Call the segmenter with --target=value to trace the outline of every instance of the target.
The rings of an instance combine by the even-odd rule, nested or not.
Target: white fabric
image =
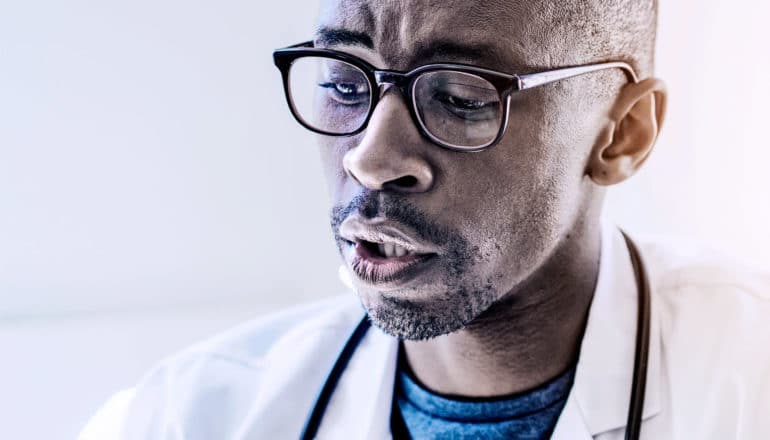
[[[146,376],[135,389],[111,399],[83,430],[80,440],[143,439],[207,440],[244,439],[296,439],[329,369],[363,312],[353,292],[347,296],[304,307],[238,328],[168,359]],[[730,261],[707,256],[695,249],[677,247],[675,251],[654,242],[636,239],[650,276],[652,292],[651,343],[642,439],[770,439],[770,274],[744,270]],[[554,432],[553,439],[623,439],[627,413],[635,344],[637,291],[627,249],[617,228],[604,228],[599,277],[581,349],[574,385]],[[396,363],[397,341],[372,327],[362,341],[341,378],[324,417],[318,439],[390,439],[389,422]]]

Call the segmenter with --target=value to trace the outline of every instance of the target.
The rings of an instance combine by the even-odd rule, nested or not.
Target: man
[[[657,7],[653,0],[492,1],[330,0],[325,1],[313,41],[275,52],[292,113],[303,126],[317,132],[333,204],[331,225],[356,295],[303,307],[243,327],[170,358],[133,389],[118,395],[91,421],[82,438],[264,439],[323,438],[337,439],[424,438],[618,439],[626,435],[648,439],[770,439],[770,278],[691,251],[630,238],[600,220],[604,188],[632,177],[651,152],[664,118],[666,90],[652,75]]]

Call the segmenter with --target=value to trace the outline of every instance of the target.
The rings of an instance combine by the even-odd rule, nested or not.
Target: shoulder
[[[705,399],[721,398],[729,400],[733,397],[742,401],[756,399],[754,403],[767,408],[770,385],[766,378],[770,371],[770,274],[766,268],[757,267],[740,259],[700,245],[679,241],[642,238],[638,240],[650,276],[653,295],[653,313],[659,321],[664,363],[670,377],[670,383],[692,397],[700,395]]]
[[[287,339],[301,338],[308,334],[331,331],[348,326],[348,321],[360,318],[362,311],[360,304],[353,293],[294,307],[283,311],[247,322],[196,344],[169,358],[162,365],[184,363],[191,359],[202,357],[218,359],[244,365],[248,367],[259,368],[279,343],[285,343]]]
[[[225,367],[255,371],[264,368],[267,362],[286,346],[297,348],[296,342],[307,338],[308,336],[334,332],[349,327],[349,323],[361,317],[362,309],[353,295],[346,295],[299,306],[250,321],[200,342],[173,355],[164,360],[143,379],[143,383],[160,375],[178,379],[184,378],[188,374],[201,375],[208,368]]]
[[[228,438],[232,434],[221,430],[237,427],[236,419],[245,417],[251,402],[259,397],[265,371],[293,356],[300,356],[314,346],[333,343],[348,332],[362,316],[363,311],[354,294],[343,296],[301,306],[251,321],[196,344],[168,357],[147,373],[135,387],[117,394],[93,417],[81,436],[81,440],[93,438],[86,435],[94,430],[115,429],[123,433],[123,437],[97,437],[102,438],[132,438],[163,437],[169,433],[189,430],[197,432],[192,438]],[[217,424],[212,424],[212,412],[219,413],[229,421]]]
[[[654,282],[659,289],[670,292],[682,291],[694,288],[709,291],[740,292],[744,295],[748,295],[761,302],[770,302],[770,267],[761,267],[738,256],[728,254],[718,249],[690,241],[665,237],[641,236],[638,241],[645,259],[649,260]]]
[[[653,291],[657,298],[670,308],[689,307],[697,308],[717,304],[726,305],[730,304],[738,308],[748,307],[753,309],[770,307],[770,271],[768,267],[760,267],[740,258],[700,244],[671,238],[643,236],[637,240],[650,276]]]

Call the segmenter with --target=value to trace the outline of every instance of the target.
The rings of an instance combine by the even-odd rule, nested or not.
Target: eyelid
[[[468,87],[473,88],[485,91],[497,93],[497,90],[493,88],[480,86],[472,84],[467,84],[455,82],[450,82],[445,84],[451,86]]]
[[[383,60],[374,50],[355,45],[334,45],[327,48],[342,52],[343,52],[358,58],[374,66],[381,66],[385,65]]]
[[[475,112],[487,111],[497,104],[487,101],[479,101],[471,99],[465,99],[461,97],[457,99],[474,103],[472,102],[477,102],[483,104],[479,107],[470,109],[455,105],[449,102],[445,99],[438,99],[439,103],[452,113],[459,112],[464,112],[468,113]],[[451,107],[452,109],[448,108]]]
[[[489,104],[498,100],[496,95],[485,97],[487,96],[467,96],[460,93],[456,93],[451,90],[437,90],[436,93],[458,99],[466,101],[477,102],[481,102],[485,104]],[[491,99],[485,99],[489,97]]]

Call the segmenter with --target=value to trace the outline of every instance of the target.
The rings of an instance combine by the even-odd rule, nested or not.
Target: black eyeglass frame
[[[365,130],[381,97],[381,93],[377,93],[383,85],[389,84],[397,88],[408,101],[411,118],[422,135],[441,147],[454,151],[475,152],[486,150],[499,142],[507,129],[511,95],[516,92],[596,71],[617,68],[622,69],[632,83],[638,83],[638,76],[628,63],[617,61],[562,68],[529,74],[509,74],[490,69],[465,64],[449,63],[426,64],[406,72],[394,70],[380,69],[357,57],[337,50],[314,47],[313,41],[309,41],[273,51],[273,61],[282,74],[285,96],[293,117],[306,129],[319,134],[338,137],[354,136]],[[470,147],[450,144],[439,139],[428,130],[418,113],[416,98],[413,92],[416,80],[422,74],[437,71],[452,71],[475,75],[484,79],[494,86],[499,95],[503,114],[499,130],[494,139],[484,145]],[[358,129],[347,133],[332,133],[314,127],[305,121],[295,107],[290,90],[290,72],[292,64],[297,60],[305,57],[317,57],[333,59],[348,63],[359,69],[368,80],[371,95],[366,117]]]

